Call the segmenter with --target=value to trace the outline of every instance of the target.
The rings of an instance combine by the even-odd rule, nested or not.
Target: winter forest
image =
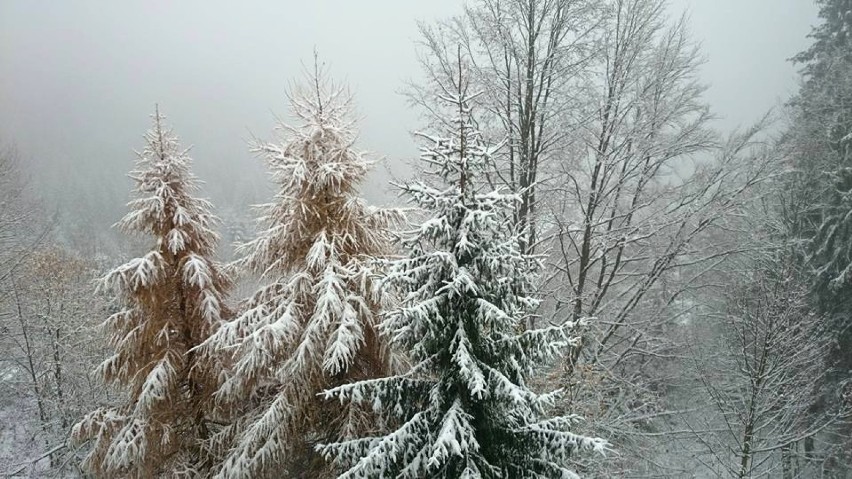
[[[110,118],[89,118],[89,126],[68,125],[67,138],[91,145],[71,169],[50,168],[12,134],[0,130],[0,478],[98,478],[852,478],[852,0],[814,0],[811,31],[786,58],[796,75],[795,89],[739,127],[720,127],[702,72],[709,59],[693,29],[703,17],[681,13],[666,0],[469,0],[455,3],[454,14],[418,19],[404,50],[417,69],[407,79],[389,63],[377,74],[391,79],[417,124],[392,139],[409,153],[374,151],[364,145],[365,108],[377,99],[349,83],[347,70],[315,46],[286,77],[257,80],[274,58],[234,65],[233,78],[184,77],[176,59],[155,74],[140,59],[110,58],[142,84],[156,81],[206,93],[213,103],[229,82],[248,90],[273,82],[279,94],[256,106],[258,126],[212,131],[243,148],[216,152],[177,127],[209,119],[169,96],[133,102],[136,130],[118,136],[119,155],[95,164]],[[95,104],[130,105],[106,88]],[[197,55],[229,51],[227,35]],[[66,60],[85,71],[87,53]],[[300,34],[313,43],[309,17]],[[193,24],[178,22],[191,38]]]

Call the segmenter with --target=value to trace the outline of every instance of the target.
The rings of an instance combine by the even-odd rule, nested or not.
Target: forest
[[[381,179],[393,197],[374,202],[375,174],[388,159],[361,147],[359,97],[319,48],[281,90],[282,98],[270,99],[267,129],[247,138],[245,148],[263,169],[263,187],[240,182],[252,173],[236,163],[227,169],[233,201],[213,201],[195,167],[206,160],[181,138],[168,104],[150,105],[148,125],[115,161],[126,175],[101,186],[115,202],[49,205],[14,138],[1,137],[0,166],[0,477],[61,478],[715,478],[852,478],[852,0],[815,0],[819,15],[804,49],[789,59],[800,75],[796,92],[745,127],[720,131],[699,73],[706,58],[689,25],[702,19],[673,15],[666,0],[467,0],[461,15],[420,22],[409,52],[419,61],[420,76],[398,86],[421,123],[410,139],[420,154],[406,160],[410,172]]]

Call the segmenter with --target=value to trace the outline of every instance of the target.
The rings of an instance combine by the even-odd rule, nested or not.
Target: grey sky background
[[[197,175],[208,183],[208,193],[218,202],[265,200],[265,192],[254,188],[257,198],[240,199],[229,197],[229,191],[245,192],[262,174],[262,163],[247,151],[246,141],[252,134],[270,139],[275,114],[287,117],[286,85],[301,74],[302,63],[310,63],[315,46],[335,77],[351,85],[361,117],[361,147],[386,158],[391,170],[416,155],[416,146],[408,132],[418,127],[418,116],[397,93],[405,80],[420,75],[415,53],[416,22],[459,14],[461,0],[344,0],[238,2],[210,1],[92,1],[0,0],[0,140],[15,144],[48,196],[61,198],[121,182],[133,163],[132,149],[139,149],[156,101],[186,146],[192,144]],[[706,98],[721,119],[716,125],[723,130],[750,123],[797,90],[796,68],[786,60],[809,44],[805,36],[816,21],[816,7],[810,0],[670,0],[674,17],[688,10],[694,38],[701,42],[708,61],[701,74],[710,87]],[[371,200],[386,198],[385,174],[373,176],[364,193]]]

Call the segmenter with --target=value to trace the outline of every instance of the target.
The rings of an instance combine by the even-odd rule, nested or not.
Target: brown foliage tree
[[[288,135],[281,144],[261,143],[254,150],[266,159],[279,192],[272,203],[262,206],[259,221],[264,228],[257,238],[239,248],[238,268],[259,277],[263,285],[247,300],[237,318],[220,329],[205,345],[206,351],[233,351],[233,369],[216,396],[224,404],[233,406],[234,423],[223,431],[220,439],[227,452],[217,477],[323,477],[330,472],[312,446],[376,428],[366,410],[321,400],[317,394],[330,387],[357,380],[388,375],[393,358],[378,333],[379,313],[388,297],[376,287],[377,260],[390,252],[388,225],[396,220],[396,212],[368,207],[357,195],[357,186],[368,172],[369,162],[352,147],[355,137],[351,117],[351,96],[323,79],[321,72],[313,72],[308,88],[296,89],[289,99],[300,126],[279,126]]]
[[[205,476],[210,465],[204,444],[208,431],[208,401],[216,385],[212,364],[203,363],[193,349],[215,331],[228,313],[224,301],[229,281],[212,258],[217,240],[210,202],[193,197],[199,184],[190,171],[191,160],[179,146],[177,137],[162,124],[163,117],[156,110],[152,129],[145,136],[146,146],[138,155],[137,169],[129,175],[135,181],[138,198],[129,203],[131,210],[118,225],[127,232],[148,234],[155,239],[155,246],[150,252],[114,269],[102,278],[101,285],[117,295],[123,309],[108,318],[104,325],[115,353],[102,363],[99,369],[105,381],[127,391],[127,397],[120,405],[96,409],[73,427],[72,435],[78,441],[93,440],[94,445],[82,464],[84,468],[99,476],[114,478],[193,477]]]

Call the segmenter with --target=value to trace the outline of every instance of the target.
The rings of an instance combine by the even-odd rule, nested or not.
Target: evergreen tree
[[[829,373],[821,392],[822,398],[812,405],[811,414],[815,416],[842,401],[852,406],[852,269],[852,0],[818,0],[822,22],[811,32],[812,46],[792,59],[802,66],[803,85],[791,102],[791,121],[787,135],[787,144],[790,148],[793,172],[789,177],[786,214],[794,244],[798,245],[799,258],[810,274],[812,306],[824,316],[824,324],[831,332],[836,344],[830,352]],[[826,465],[850,463],[850,424],[844,428],[839,429],[838,436],[847,439],[821,438],[821,453],[829,456]],[[805,450],[809,457],[814,453],[815,440],[805,439]],[[832,443],[838,444],[841,452],[836,454],[829,449]]]
[[[538,302],[530,293],[538,260],[520,252],[521,232],[511,229],[518,195],[485,190],[484,172],[492,163],[493,149],[485,145],[473,122],[468,105],[474,95],[468,95],[460,61],[457,79],[451,87],[445,86],[441,100],[452,108],[447,137],[422,135],[429,144],[422,149],[421,160],[433,169],[434,184],[418,181],[401,185],[402,192],[430,215],[403,240],[409,255],[391,263],[387,283],[400,289],[403,304],[388,315],[382,326],[400,348],[409,352],[414,365],[404,374],[339,386],[324,394],[343,403],[368,403],[399,427],[391,433],[326,444],[318,449],[347,469],[341,478],[474,478],[577,477],[568,467],[569,456],[582,449],[605,450],[604,440],[581,436],[568,431],[579,418],[575,416],[545,418],[545,410],[556,394],[537,394],[528,387],[527,380],[537,366],[576,344],[576,337],[569,336],[570,329],[578,324],[523,331],[523,326]]]
[[[212,258],[217,241],[210,202],[192,196],[198,191],[198,182],[190,171],[191,160],[179,145],[177,137],[163,125],[163,118],[157,109],[153,117],[153,127],[145,136],[146,147],[138,154],[137,168],[131,174],[138,198],[129,203],[130,211],[118,224],[125,232],[149,235],[156,241],[151,251],[112,270],[102,278],[101,285],[117,295],[122,308],[103,323],[115,352],[98,367],[105,381],[119,387],[127,394],[121,404],[92,411],[73,428],[72,435],[78,441],[93,440],[93,445],[82,466],[96,475],[109,478],[204,477],[210,464],[203,445],[208,433],[207,411],[216,383],[209,364],[202,361],[192,349],[209,337],[226,316],[225,294],[229,281]]]
[[[837,335],[840,347],[834,352],[835,366],[841,371],[852,371],[852,356],[848,352],[852,345],[852,238],[852,0],[819,0],[822,23],[812,31],[813,45],[793,59],[803,67],[804,82],[799,93],[791,102],[792,119],[788,133],[794,172],[790,177],[788,213],[793,238],[801,245],[801,257],[813,273],[813,289],[816,307],[825,313]]]
[[[238,248],[238,269],[259,276],[262,286],[246,301],[236,319],[219,330],[204,349],[233,351],[231,370],[217,394],[221,403],[232,406],[234,424],[224,430],[220,439],[227,450],[218,477],[322,477],[331,474],[321,457],[313,451],[315,442],[336,440],[375,428],[366,408],[342,408],[319,397],[318,392],[344,383],[390,374],[393,357],[377,333],[378,315],[388,298],[375,288],[376,259],[389,253],[388,227],[396,219],[396,212],[369,207],[357,195],[357,187],[371,164],[353,148],[355,137],[350,94],[325,80],[322,72],[315,71],[308,87],[296,88],[289,99],[300,126],[279,126],[287,134],[281,143],[260,143],[254,150],[265,158],[279,190],[274,202],[260,207],[262,229],[256,238]]]
[[[795,233],[807,240],[809,261],[816,271],[818,293],[830,303],[849,295],[844,293],[836,295],[852,285],[852,224],[852,148],[852,0],[821,0],[820,16],[824,22],[810,34],[814,41],[810,48],[796,56],[794,60],[803,65],[804,85],[792,102],[793,121],[790,133],[792,141],[796,175],[795,202],[801,209],[796,217]]]

